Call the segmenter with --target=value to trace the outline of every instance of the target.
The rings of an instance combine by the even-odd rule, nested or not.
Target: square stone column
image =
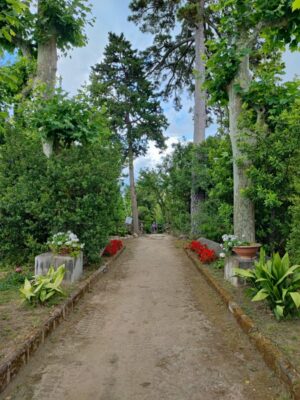
[[[51,252],[47,252],[39,255],[35,257],[35,275],[46,275],[51,265],[56,269],[61,265],[65,265],[66,273],[65,271],[64,282],[72,283],[80,279],[82,275],[83,271],[83,254],[82,252],[76,257],[57,255]]]
[[[235,255],[233,255],[225,258],[224,277],[224,279],[230,282],[233,286],[238,287],[244,286],[246,285],[246,281],[245,279],[240,277],[234,276],[234,272],[233,269],[235,268],[246,269],[253,269],[254,267],[254,263],[257,259],[256,257],[251,259],[247,259],[239,257]]]

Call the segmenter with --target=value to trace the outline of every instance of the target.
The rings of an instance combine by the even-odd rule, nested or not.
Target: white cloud
[[[91,67],[101,60],[108,37],[108,32],[112,31],[119,34],[123,31],[126,38],[131,41],[134,48],[143,49],[150,45],[151,41],[151,36],[141,33],[135,25],[127,20],[129,13],[128,7],[130,0],[90,0],[93,7],[93,14],[96,18],[95,26],[87,28],[87,34],[89,41],[85,48],[75,49],[71,52],[70,57],[59,59],[58,72],[62,77],[64,89],[73,95],[88,79]],[[169,143],[179,141],[183,136],[188,140],[192,140],[193,134],[193,120],[192,115],[189,111],[192,106],[192,100],[186,93],[182,93],[182,99],[183,107],[180,111],[176,111],[171,101],[162,105],[170,124],[165,134],[170,137]],[[299,52],[291,53],[286,51],[284,58],[287,69],[286,79],[292,79],[297,72],[299,75],[300,56]],[[152,167],[161,160],[161,156],[156,148],[152,144],[146,157],[143,157],[136,161],[136,168],[137,172],[141,167]],[[212,124],[207,130],[207,135],[213,135],[216,131],[216,125]]]
[[[176,144],[181,140],[177,137],[171,137],[166,140],[167,149],[163,151],[155,147],[154,142],[150,142],[148,153],[143,157],[139,157],[135,162],[135,171],[137,175],[141,169],[145,168],[149,168],[151,169],[156,167],[162,160],[166,155],[171,153],[173,150],[172,144]]]

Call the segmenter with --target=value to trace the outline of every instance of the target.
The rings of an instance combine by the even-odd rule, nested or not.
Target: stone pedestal
[[[224,279],[230,282],[233,286],[238,287],[245,286],[247,281],[243,278],[234,276],[234,272],[233,269],[236,268],[247,269],[251,269],[254,267],[254,263],[257,259],[256,257],[252,259],[244,259],[237,256],[228,256],[230,257],[226,257],[225,262],[224,275]]]
[[[221,255],[219,254],[224,252],[224,251],[219,243],[213,241],[205,238],[204,237],[200,237],[200,238],[196,240],[202,243],[202,244],[207,245],[208,248],[214,250],[218,257],[219,256]]]
[[[76,258],[69,256],[56,255],[50,252],[44,253],[35,257],[35,275],[46,275],[51,265],[56,269],[61,265],[65,265],[66,270],[64,280],[65,282],[72,283],[78,280],[81,276],[83,272],[83,253],[81,252]]]

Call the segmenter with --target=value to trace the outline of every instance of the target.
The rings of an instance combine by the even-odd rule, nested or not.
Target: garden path
[[[268,369],[217,296],[199,274],[172,237],[161,235],[152,235],[128,241],[126,250],[108,273],[103,276],[92,292],[88,294],[72,315],[50,337],[4,394],[4,399],[19,400],[200,400],[253,400],[284,399],[281,385]]]

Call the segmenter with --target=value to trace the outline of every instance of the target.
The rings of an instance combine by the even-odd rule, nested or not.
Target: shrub
[[[61,285],[64,278],[65,272],[65,266],[63,265],[56,269],[55,271],[54,267],[50,267],[49,270],[45,276],[35,276],[34,280],[31,282],[27,279],[25,279],[24,287],[19,290],[23,299],[32,304],[43,303],[47,302],[51,298],[58,295],[65,295],[61,288]]]
[[[265,251],[261,248],[259,261],[255,263],[255,268],[252,270],[235,269],[236,275],[246,278],[250,283],[252,287],[250,290],[253,296],[252,301],[259,301],[266,300],[278,320],[282,318],[291,317],[299,314],[300,300],[300,265],[290,266],[289,256],[287,252],[282,259],[278,253],[274,254],[270,260],[266,260],[266,256]]]
[[[4,278],[0,279],[0,291],[5,291],[20,287],[25,281],[25,279],[30,279],[31,275],[27,274],[24,274],[16,272],[9,272]]]
[[[6,135],[4,144],[0,146],[0,259],[4,262],[16,264],[29,261],[37,254],[47,249],[47,240],[54,234],[61,231],[65,232],[69,230],[74,231],[85,245],[85,255],[88,261],[93,262],[99,260],[99,249],[104,247],[109,235],[113,234],[121,216],[119,209],[122,205],[119,184],[119,177],[121,169],[120,154],[117,147],[109,141],[98,142],[83,146],[72,146],[66,149],[62,149],[59,154],[54,154],[48,161],[42,153],[40,139],[32,134],[31,136],[15,131]]]
[[[292,222],[290,235],[287,248],[291,257],[292,261],[300,264],[300,181],[296,189],[298,193],[295,197],[293,206],[291,208]]]
[[[122,249],[123,245],[123,243],[122,241],[117,239],[112,239],[114,240],[110,240],[110,241],[105,248],[103,254],[107,256],[111,256],[115,255],[118,251]]]

